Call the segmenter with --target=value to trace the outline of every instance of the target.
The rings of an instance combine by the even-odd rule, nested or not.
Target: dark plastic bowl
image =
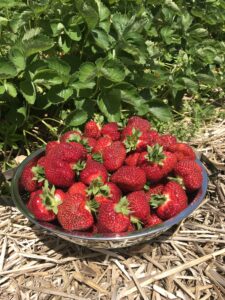
[[[150,240],[163,233],[176,224],[177,224],[190,215],[202,202],[206,194],[208,182],[208,177],[205,169],[200,160],[196,159],[196,161],[202,169],[203,179],[202,187],[200,189],[196,194],[187,208],[174,217],[152,228],[148,228],[141,230],[127,233],[115,234],[95,234],[84,232],[77,232],[79,231],[70,232],[63,229],[59,226],[51,223],[36,220],[32,214],[27,209],[24,196],[19,193],[19,180],[24,168],[30,161],[43,155],[45,150],[43,148],[34,152],[21,163],[17,169],[13,178],[11,188],[11,192],[13,200],[16,206],[21,212],[25,216],[33,223],[50,232],[62,238],[70,241],[74,243],[92,248],[119,248],[126,247],[144,242]]]

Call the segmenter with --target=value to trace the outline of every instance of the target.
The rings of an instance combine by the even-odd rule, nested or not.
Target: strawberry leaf
[[[160,144],[156,144],[152,147],[148,145],[147,148],[147,150],[148,154],[144,157],[150,162],[155,163],[161,166],[163,166],[163,162],[166,157],[163,151],[163,146],[159,145]]]
[[[155,194],[153,195],[151,195],[150,201],[150,205],[154,208],[156,208],[162,205],[167,201],[167,197],[165,195],[161,195]]]

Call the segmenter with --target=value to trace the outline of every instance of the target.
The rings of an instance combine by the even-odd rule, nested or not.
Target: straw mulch
[[[193,299],[197,300],[216,299],[220,300],[225,299],[225,267],[224,263],[225,253],[225,163],[225,122],[217,120],[219,122],[198,136],[191,142],[210,159],[219,170],[219,174],[212,176],[208,188],[208,193],[202,206],[182,223],[163,235],[147,243],[127,249],[111,250],[97,250],[84,248],[44,233],[30,223],[20,214],[16,208],[9,206],[9,199],[1,199],[0,214],[0,300],[21,299],[27,300],[74,299],[146,299],[158,300],[163,299]]]

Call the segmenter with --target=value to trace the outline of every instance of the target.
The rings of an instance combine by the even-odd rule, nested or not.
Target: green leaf
[[[92,81],[96,76],[96,68],[95,64],[90,62],[85,62],[87,63],[83,63],[80,67],[78,76],[80,81],[83,82],[83,83]]]
[[[25,69],[26,65],[26,59],[22,50],[22,49],[14,47],[12,47],[9,52],[9,58],[12,63],[16,66],[17,70],[17,71],[21,71]]]
[[[66,62],[59,58],[55,57],[47,60],[48,65],[50,69],[55,71],[62,79],[66,81],[68,78],[71,70],[71,66]]]
[[[9,61],[5,60],[1,58],[0,59],[0,79],[6,79],[15,77],[17,75],[17,71],[14,65]]]
[[[62,83],[62,80],[58,75],[56,71],[48,69],[42,69],[35,72],[33,79],[34,83],[36,84],[40,84],[45,86],[48,85],[57,85]]]
[[[23,42],[23,46],[26,56],[28,57],[36,53],[45,51],[53,47],[54,45],[54,43],[52,39],[45,35],[37,35],[39,36],[35,36],[35,37]]]
[[[93,31],[92,29],[92,34],[95,41],[96,45],[104,50],[108,50],[113,40],[113,38],[102,29],[94,29]]]
[[[22,39],[23,42],[31,39],[39,35],[41,31],[41,28],[39,27],[35,28],[33,28],[29,30],[26,31]]]
[[[77,110],[69,114],[65,122],[66,122],[67,125],[72,127],[72,126],[74,127],[79,126],[83,124],[87,121],[88,117],[88,115],[86,111],[82,110]]]
[[[32,105],[35,103],[36,97],[36,90],[34,85],[33,82],[29,81],[30,80],[26,80],[20,83],[20,91],[27,102]]]
[[[76,41],[80,41],[82,39],[82,35],[80,30],[78,26],[74,27],[70,27],[67,31],[67,29],[65,29],[65,33],[68,35],[71,40]]]
[[[85,0],[87,1],[80,0],[76,0],[75,3],[77,9],[80,13],[84,19],[89,29],[90,30],[94,29],[97,25],[99,21],[98,9],[96,4],[95,1],[91,0]]]
[[[63,88],[65,87],[61,85],[57,85],[52,87],[47,94],[47,98],[52,104],[56,104],[67,101],[73,94],[73,90],[70,88]]]
[[[0,95],[4,94],[5,92],[5,87],[2,85],[0,85]]]
[[[149,111],[157,118],[162,121],[164,121],[166,122],[171,120],[172,116],[172,114],[170,109],[168,105],[162,102],[158,101],[153,101],[149,102]]]
[[[8,19],[4,17],[0,16],[0,25],[2,26],[6,26],[8,23]]]
[[[126,76],[125,69],[123,65],[120,61],[116,60],[108,60],[103,66],[101,69],[101,72],[104,77],[109,80],[113,82],[122,82]]]
[[[5,84],[5,89],[8,94],[12,97],[15,98],[17,95],[17,90],[15,85],[11,83],[7,82]]]
[[[120,113],[121,109],[121,95],[120,90],[114,89],[110,90],[112,91],[107,92],[103,92],[100,96],[97,102],[98,104],[98,106],[101,112],[105,115],[109,122],[116,122],[120,121],[120,117],[121,117]]]

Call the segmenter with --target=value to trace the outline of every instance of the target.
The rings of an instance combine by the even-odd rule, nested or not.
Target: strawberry
[[[96,139],[100,137],[101,133],[101,125],[102,121],[101,117],[97,116],[95,116],[94,120],[91,120],[85,124],[84,133],[85,136],[88,137],[94,138]]]
[[[118,203],[114,203],[110,201],[104,202],[103,202],[99,208],[98,215],[98,219],[97,224],[98,232],[105,233],[118,233],[127,231],[130,226],[130,220],[129,216],[130,212],[128,206],[128,202],[126,198],[121,198],[121,199]]]
[[[131,216],[140,220],[143,222],[144,222],[148,219],[147,218],[150,213],[150,207],[146,196],[144,191],[135,191],[137,192],[133,192],[127,195],[127,199],[129,204],[129,208],[131,211]],[[133,221],[131,218],[131,222]]]
[[[157,194],[161,194],[164,188],[164,185],[160,183],[156,184],[155,184],[149,187],[149,189],[146,193],[147,198],[150,199],[151,197],[151,195]]]
[[[40,166],[37,166],[37,162],[35,159],[27,164],[23,170],[20,180],[20,182],[19,184],[21,188],[29,192],[32,192],[36,190],[40,187],[42,186],[42,182],[44,179],[44,168]]]
[[[188,200],[187,196],[185,192],[179,184],[175,182],[168,182],[165,186],[161,195],[153,195],[151,196],[150,205],[154,208],[156,208],[156,212],[159,218],[163,219],[161,220],[166,220],[171,218],[175,216],[186,208],[188,204]]]
[[[140,131],[140,130],[130,126],[126,126],[122,132],[122,141],[124,144],[127,150],[127,152],[134,151],[140,152],[141,151],[146,149],[147,145],[151,143],[151,136],[150,136],[148,131]]]
[[[130,118],[129,119],[127,125],[140,130],[143,131],[147,131],[151,128],[151,124],[145,119],[142,118],[138,116],[134,116]]]
[[[177,162],[174,169],[174,173],[176,177],[176,181],[182,185],[188,190],[186,191],[192,192],[196,190],[200,189],[203,179],[202,172],[200,166],[193,160],[184,160]]]
[[[37,165],[43,168],[45,168],[46,160],[47,162],[47,157],[45,156],[43,156],[39,158],[37,162]]]
[[[120,168],[123,164],[125,160],[126,156],[126,150],[122,142],[118,141],[114,142],[109,146],[104,149],[102,157],[103,157],[103,161],[104,165],[108,171],[113,172],[111,171],[115,171]]]
[[[72,169],[69,163],[56,159],[54,160],[48,160],[46,163],[45,170],[45,174],[46,178],[51,184],[64,188],[68,187],[72,185],[75,179],[75,173]]]
[[[69,231],[78,230],[86,230],[93,226],[94,222],[94,219],[88,206],[88,204],[83,195],[79,194],[69,195],[62,204],[58,206],[58,211],[57,218],[59,222],[64,229]]]
[[[80,175],[80,179],[84,184],[89,185],[90,185],[93,180],[99,179],[101,180],[103,184],[107,181],[108,176],[106,168],[100,163],[92,160],[88,160],[86,164],[86,167],[81,171]]]
[[[145,227],[152,227],[156,225],[161,224],[163,222],[162,219],[161,219],[155,214],[154,213],[150,214],[147,218],[147,220],[145,224]]]
[[[55,145],[56,147],[59,143],[59,141],[51,141],[47,143],[46,146],[46,155],[48,155],[48,154],[51,150],[55,148]]]
[[[112,139],[110,137],[106,136],[102,137],[100,137],[97,141],[92,151],[92,153],[98,153],[102,154],[104,149],[112,144]]]
[[[83,137],[81,143],[85,146],[87,150],[90,150],[90,153],[94,148],[95,146],[97,141],[96,140],[96,139],[89,137]]]
[[[169,134],[165,134],[160,136],[159,137],[157,142],[158,142],[159,145],[160,143],[161,147],[162,145],[164,150],[168,150],[170,145],[176,144],[177,142],[177,140],[175,136]]]
[[[72,130],[70,131],[69,131],[63,134],[60,138],[60,142],[80,142],[81,136],[81,132],[78,130]]]
[[[110,137],[113,141],[116,141],[120,139],[120,134],[118,126],[119,125],[115,122],[111,122],[109,123],[104,125],[101,130],[101,135],[104,136]]]
[[[72,184],[69,188],[67,192],[69,195],[80,194],[84,196],[86,198],[88,197],[87,188],[87,187],[84,183],[80,182],[76,182]]]
[[[146,182],[146,177],[145,173],[141,168],[134,166],[123,166],[117,170],[111,177],[111,181],[119,186],[123,192],[129,192],[141,190],[143,189]]]
[[[62,190],[56,189],[56,191],[54,185],[51,190],[50,190],[48,186],[48,182],[46,181],[44,186],[42,190],[38,190],[32,193],[28,202],[27,206],[30,212],[34,215],[36,219],[44,221],[51,221],[55,219],[58,211],[58,206],[64,201],[66,196],[64,192]]]
[[[178,161],[186,159],[195,160],[196,158],[195,152],[193,150],[188,144],[184,143],[175,143],[177,144],[172,144],[168,146],[168,150],[176,155]]]
[[[115,203],[119,201],[122,195],[121,191],[114,183],[110,182],[106,182],[105,185],[101,186],[98,191],[94,198],[100,205],[103,202],[107,201],[111,201]]]
[[[147,152],[143,152],[140,156],[138,161],[138,165],[145,171],[147,179],[151,182],[157,182],[159,181],[172,171],[176,163],[176,156],[172,153],[167,151],[163,151],[163,147],[158,144],[157,144],[152,147],[148,146],[147,147]]]
[[[129,166],[135,166],[137,165],[140,154],[139,152],[135,152],[130,154],[126,157],[125,162],[125,164]]]

